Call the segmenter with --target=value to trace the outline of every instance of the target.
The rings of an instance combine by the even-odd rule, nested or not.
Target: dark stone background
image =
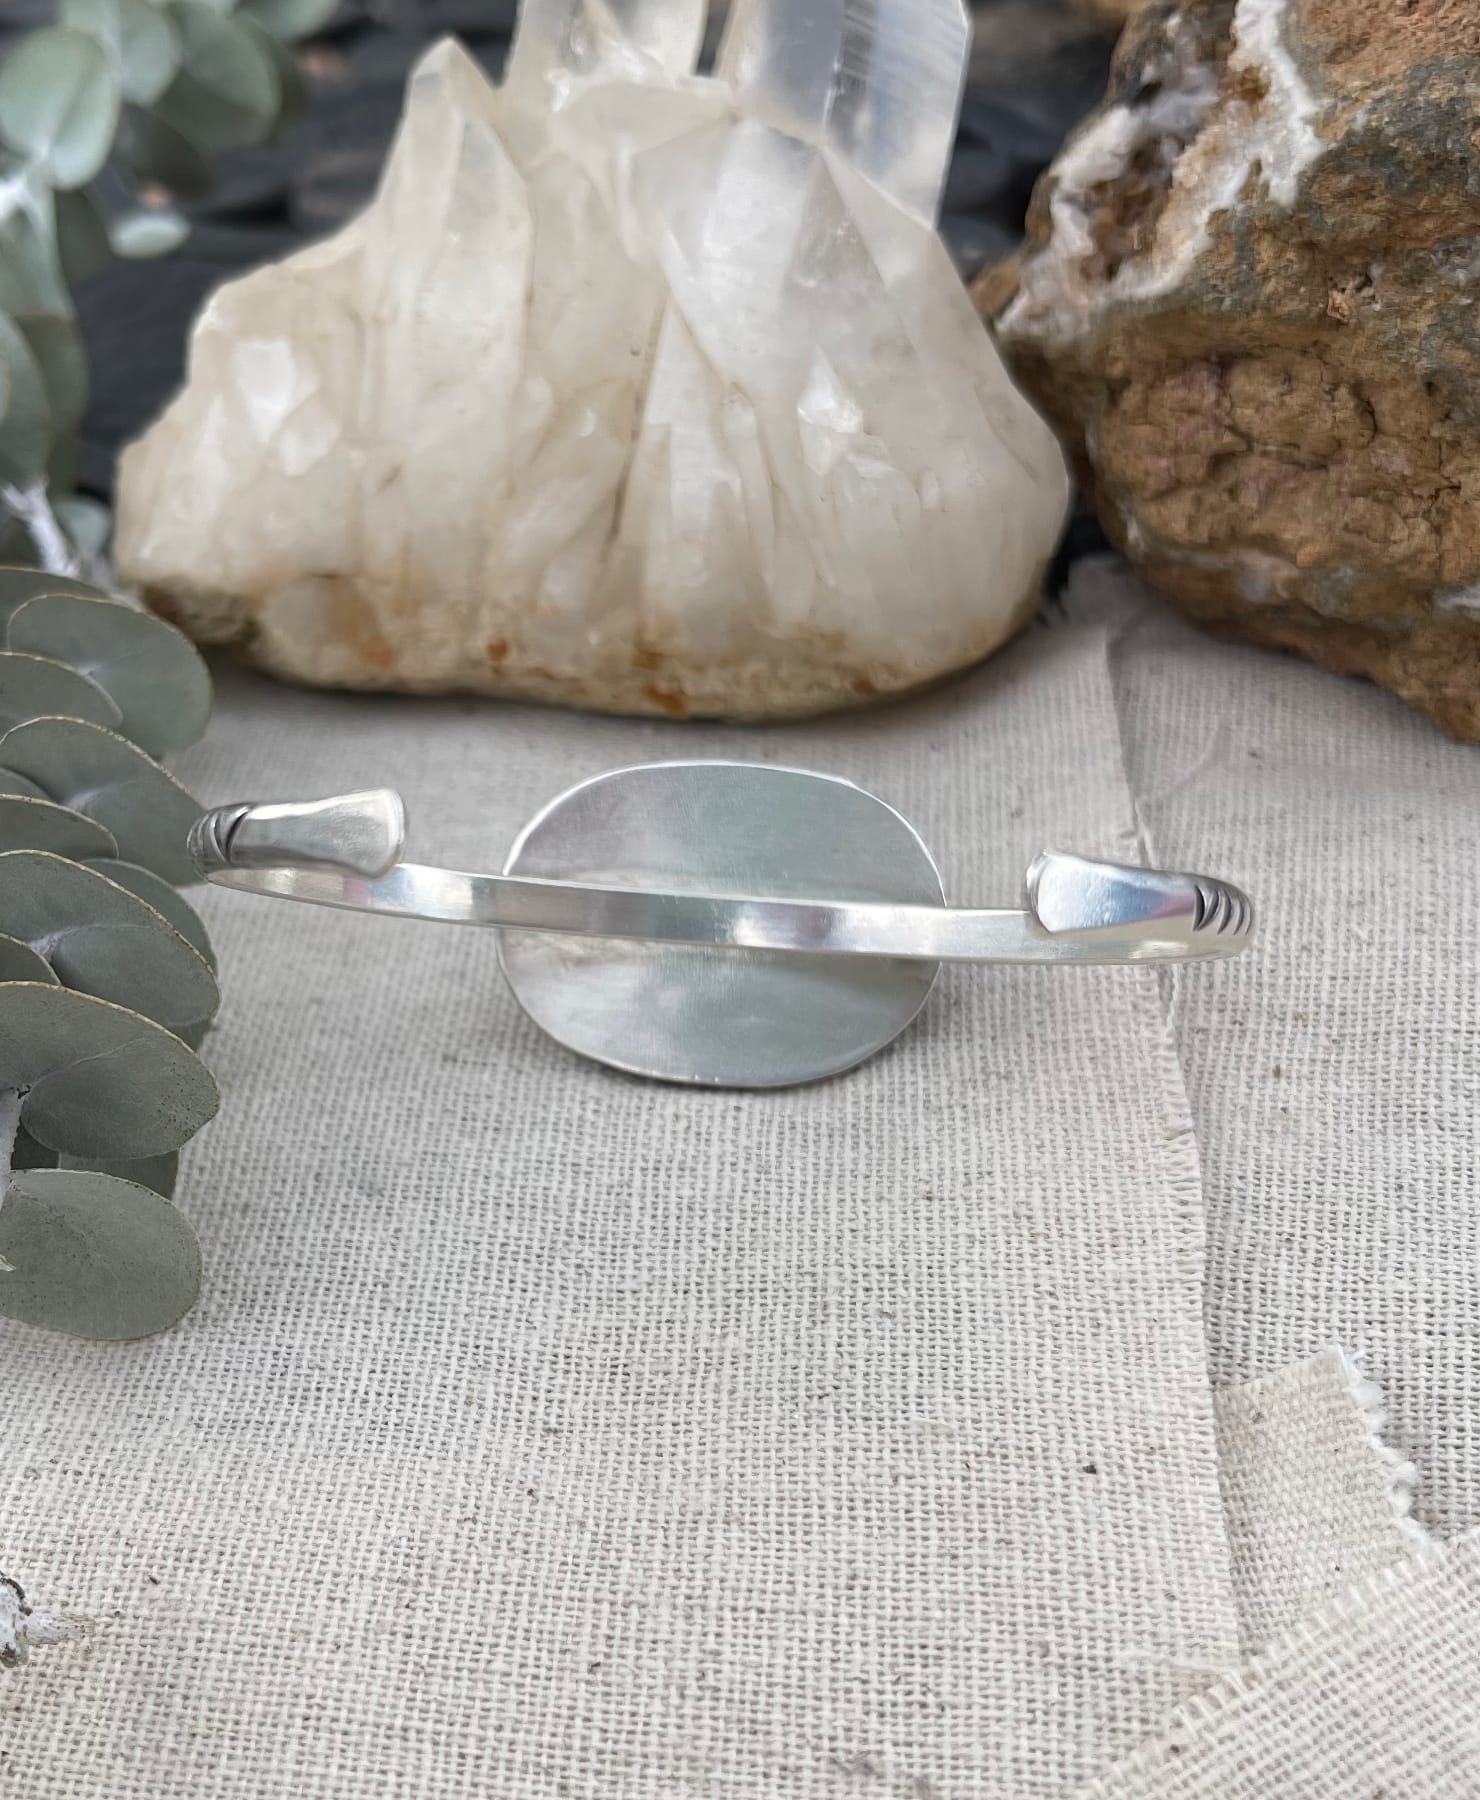
[[[181,381],[188,326],[207,293],[222,279],[334,229],[370,195],[398,116],[408,67],[431,39],[456,33],[492,72],[502,66],[517,8],[516,0],[345,0],[329,29],[302,51],[313,84],[309,108],[278,144],[223,158],[217,189],[208,200],[185,207],[196,225],[190,241],[167,259],[114,265],[76,295],[93,362],[93,396],[82,434],[79,486],[106,498],[118,447],[144,427]],[[1072,127],[1098,100],[1105,86],[1112,40],[1072,12],[1066,0],[976,0],[977,38],[956,155],[944,203],[943,233],[966,277],[1017,245],[1034,181]],[[5,0],[0,7],[0,44],[56,17],[55,0]],[[1071,531],[1070,554],[1100,543],[1095,526],[1082,518]]]

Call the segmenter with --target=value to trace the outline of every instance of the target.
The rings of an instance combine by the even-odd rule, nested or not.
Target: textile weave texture
[[[202,1232],[209,1280],[200,1310],[172,1337],[115,1350],[0,1329],[11,1391],[27,1396],[0,1424],[5,1551],[38,1599],[98,1621],[88,1647],[40,1656],[0,1690],[0,1735],[31,1800],[512,1795],[525,1800],[762,1796],[1062,1797],[1130,1749],[1237,1652],[1238,1634],[1204,1357],[1201,1187],[1193,1127],[1154,975],[1138,970],[953,972],[903,1044],[846,1080],[781,1095],[702,1094],[638,1083],[586,1066],[541,1038],[502,989],[487,935],[336,915],[215,892],[205,900],[224,968],[225,1012],[208,1048],[227,1106],[189,1155],[179,1198]],[[765,733],[629,723],[473,704],[351,700],[226,678],[210,738],[180,772],[208,799],[303,797],[389,782],[406,791],[420,860],[495,867],[524,819],[565,787],[604,768],[667,756],[769,759],[851,776],[900,807],[939,855],[953,897],[1010,904],[1045,843],[1124,857],[1136,848],[1104,627],[1059,623],[952,688],[904,706]]]
[[[1474,1699],[1480,1688],[1480,1543],[1472,1536],[1445,1550],[1433,1549],[1373,1577],[1271,1646],[1247,1667],[1184,1708],[1174,1724],[1109,1776],[1089,1786],[1081,1800],[1358,1800],[1462,1800],[1480,1791],[1480,1717]]]
[[[1236,1595],[1246,1650],[1256,1651],[1363,1581],[1381,1574],[1431,1542],[1410,1515],[1418,1473],[1391,1450],[1382,1437],[1387,1421],[1379,1393],[1347,1353],[1335,1347],[1284,1372],[1217,1393],[1215,1397],[1220,1468],[1227,1513]]]
[[[1480,1304],[1476,1129],[1480,1110],[1480,760],[1474,747],[1453,744],[1390,695],[1289,658],[1215,642],[1181,623],[1115,564],[1087,565],[1074,604],[1102,619],[1120,613],[1112,660],[1129,773],[1151,856],[1230,875],[1258,898],[1260,922],[1257,951],[1222,971],[1184,970],[1172,985],[1172,1015],[1201,1150],[1209,1252],[1207,1328],[1211,1374],[1219,1387],[1271,1374],[1337,1341],[1358,1349],[1389,1402],[1391,1442],[1423,1475],[1415,1510],[1425,1526],[1446,1537],[1480,1526]]]

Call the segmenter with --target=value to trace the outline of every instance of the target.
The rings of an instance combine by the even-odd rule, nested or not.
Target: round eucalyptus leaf
[[[22,40],[0,67],[0,137],[43,170],[51,184],[64,190],[79,187],[94,178],[105,162],[116,132],[121,94],[121,79],[98,40],[84,32],[57,26],[39,31]]]
[[[67,988],[28,983],[0,983],[0,1091],[22,1094],[21,1120],[32,1137],[50,1149],[88,1159],[157,1157],[177,1149],[216,1115],[220,1096],[209,1070],[175,1034],[136,1013]]]
[[[86,408],[89,391],[89,376],[86,352],[76,323],[69,317],[52,314],[33,314],[18,321],[41,375],[49,409],[52,431],[55,436],[70,435],[80,423]]]
[[[330,21],[338,9],[339,0],[244,0],[240,10],[242,15],[255,21],[282,41],[290,43],[311,35],[320,30]]]
[[[20,981],[57,984],[59,979],[45,958],[28,943],[0,932],[0,983]]]
[[[60,19],[63,24],[91,34],[99,40],[119,70],[124,99],[148,105],[166,90],[180,63],[179,37],[169,16],[149,0],[62,0]]]
[[[43,656],[6,651],[0,652],[0,732],[30,717],[57,715],[74,717],[111,728],[118,727],[122,715],[113,701],[95,682],[64,663]]]
[[[108,506],[91,495],[76,493],[63,493],[53,499],[53,510],[73,544],[83,551],[95,556],[100,556],[108,540],[112,526],[112,515]]]
[[[156,184],[171,194],[184,199],[202,198],[211,192],[215,174],[207,156],[182,130],[151,113],[136,109],[126,109],[120,131],[117,151],[138,181]]]
[[[37,783],[0,766],[0,796],[44,800],[50,798],[45,790]]]
[[[28,653],[0,650],[0,733],[30,718],[45,716],[70,716],[114,729],[122,722],[119,708],[97,684],[75,669],[55,659]]]
[[[171,253],[189,237],[191,227],[188,219],[175,208],[144,206],[120,214],[111,221],[109,232],[110,247],[118,257],[129,260],[148,260]]]
[[[116,856],[118,847],[112,833],[95,821],[77,812],[46,799],[6,795],[0,791],[0,849],[37,849],[75,858]],[[0,770],[0,790],[4,787],[4,773]]]
[[[262,142],[270,133],[278,116],[281,100],[279,79],[273,58],[264,50],[255,32],[197,0],[176,0],[171,10],[181,38],[182,63],[173,83],[155,105],[155,114],[207,152],[245,147]]]
[[[163,916],[134,894],[80,863],[40,851],[0,852],[0,931],[29,945],[44,956],[63,983],[80,992],[113,1002],[173,1029],[211,1018],[221,998],[213,972],[203,958]]]
[[[173,1195],[178,1176],[179,1154],[175,1152],[161,1157],[136,1160],[90,1161],[69,1156],[52,1157],[52,1161],[39,1166],[89,1170],[146,1186],[167,1199]]]
[[[11,1157],[11,1170],[23,1170],[35,1168],[56,1168],[60,1160],[58,1153],[38,1143],[22,1126],[17,1131]]]
[[[11,617],[7,634],[8,646],[68,664],[102,688],[121,710],[120,732],[156,757],[195,743],[205,730],[212,704],[212,688],[206,665],[190,641],[181,633],[153,615],[115,601],[69,596],[46,596],[23,604]]]
[[[172,1196],[177,1182],[180,1157],[177,1151],[158,1157],[136,1160],[85,1158],[63,1155],[40,1144],[22,1127],[17,1132],[11,1160],[12,1170],[65,1168],[91,1170],[143,1185],[168,1198]]]
[[[103,590],[75,578],[53,574],[27,566],[0,565],[0,625],[5,624],[17,608],[32,599],[51,594],[74,594],[97,599],[111,598]]]
[[[294,53],[287,45],[249,17],[244,17],[239,21],[243,30],[250,32],[273,65],[278,85],[278,101],[276,114],[270,137],[274,142],[283,139],[296,124],[307,107],[310,95],[308,81]]]
[[[0,652],[0,733],[28,719],[43,716],[69,716],[115,729],[122,719],[117,705],[94,681],[62,662],[39,655],[6,650]]]
[[[173,1204],[148,1187],[89,1170],[35,1170],[14,1176],[0,1208],[0,1255],[11,1271],[0,1275],[0,1313],[19,1321],[94,1340],[137,1340],[171,1328],[191,1309],[199,1295],[202,1259],[194,1231]]]
[[[178,885],[186,885],[199,879],[187,853],[187,836],[204,809],[165,771],[131,741],[97,726],[66,718],[42,718],[15,726],[0,739],[0,766],[38,784],[51,799],[99,822],[114,836],[122,859],[143,865]]]
[[[79,453],[76,437],[60,434],[55,437],[47,463],[45,477],[46,485],[49,493],[66,491],[75,485],[79,471]]]
[[[0,481],[21,488],[29,487],[43,471],[53,443],[53,428],[43,373],[26,338],[13,319],[0,312]]]
[[[9,216],[0,221],[0,311],[16,314],[57,311],[68,308],[69,302],[52,233],[46,229],[45,210],[50,190],[34,176],[27,184],[30,191]]]
[[[120,860],[107,858],[89,858],[86,865],[118,885],[126,889],[151,906],[196,950],[215,973],[218,963],[206,927],[196,912],[174,887],[147,869]]]
[[[97,203],[86,190],[80,189],[54,195],[57,250],[67,283],[72,289],[80,286],[107,268],[112,260],[105,219]]]

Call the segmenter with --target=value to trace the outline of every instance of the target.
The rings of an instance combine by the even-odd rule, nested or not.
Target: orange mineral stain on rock
[[[689,709],[686,701],[681,695],[650,685],[644,689],[645,697],[653,704],[675,718],[687,716]]]
[[[487,660],[491,665],[496,666],[504,662],[509,655],[510,645],[506,639],[496,639],[491,641],[486,645],[485,652]]]

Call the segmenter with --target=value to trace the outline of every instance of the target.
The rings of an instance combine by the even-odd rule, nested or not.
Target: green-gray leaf
[[[39,193],[30,195],[30,202],[18,206],[0,225],[0,311],[16,314],[66,311],[70,306],[70,298],[63,283],[57,247],[51,233],[42,222],[49,190],[42,185]]]
[[[109,595],[97,587],[71,577],[52,574],[29,566],[3,565],[0,569],[0,626],[5,625],[16,609],[32,599],[51,594],[74,594],[97,599],[109,599]]]
[[[172,1197],[177,1180],[180,1156],[178,1152],[141,1160],[85,1158],[61,1154],[37,1143],[22,1126],[17,1133],[11,1164],[13,1170],[66,1168],[94,1171],[144,1185],[167,1198]]]
[[[16,725],[0,741],[0,765],[38,784],[51,799],[95,819],[114,835],[122,859],[139,863],[178,885],[188,884],[199,879],[187,852],[187,836],[204,810],[177,782],[132,742],[103,728],[70,719],[44,718]]]
[[[91,1170],[127,1181],[139,1183],[168,1199],[173,1195],[178,1176],[179,1152],[165,1156],[135,1161],[119,1160],[82,1159],[63,1155],[41,1166],[56,1166],[65,1169]]]
[[[46,800],[50,797],[38,783],[0,766],[0,796],[25,798],[37,800]]]
[[[85,31],[99,39],[119,69],[123,94],[127,100],[148,105],[166,90],[180,63],[179,37],[169,16],[149,0],[62,0],[60,17],[63,24]]]
[[[94,177],[105,162],[116,132],[121,94],[120,77],[96,39],[86,33],[61,27],[41,30],[22,40],[0,68],[0,137],[42,169],[53,185],[63,189],[79,188]]]
[[[57,984],[59,978],[44,957],[28,943],[0,933],[0,983],[18,981]]]
[[[278,102],[276,115],[270,137],[271,141],[280,141],[289,134],[307,107],[309,96],[308,81],[294,53],[287,45],[249,17],[240,19],[241,28],[250,33],[273,65],[278,86]]]
[[[217,960],[203,921],[176,889],[154,873],[136,865],[110,858],[88,858],[88,866],[141,899],[160,913],[206,962],[214,973],[217,969]]]
[[[156,757],[196,743],[206,728],[213,698],[209,673],[199,653],[184,635],[155,616],[118,602],[69,596],[46,596],[23,604],[11,615],[6,640],[11,648],[49,657],[82,672],[106,692],[121,710],[120,732]]]
[[[217,1113],[220,1095],[207,1067],[173,1033],[133,1012],[67,988],[27,983],[0,984],[0,1091],[22,1094],[22,1122],[38,1143],[86,1159],[155,1157],[178,1149]]]
[[[71,317],[35,313],[16,320],[27,341],[42,378],[54,436],[70,436],[80,423],[87,406],[89,390],[88,362],[80,333]]]
[[[101,554],[111,532],[112,518],[110,508],[92,496],[78,493],[64,493],[53,497],[53,511],[72,542],[78,549],[96,556]]]
[[[245,0],[240,10],[243,16],[251,18],[284,42],[293,42],[317,32],[326,25],[338,9],[339,0]]]
[[[109,227],[109,244],[115,255],[126,260],[149,260],[174,252],[188,237],[191,231],[188,219],[175,208],[143,206],[115,216]]]
[[[58,1153],[36,1142],[23,1127],[18,1128],[12,1154],[11,1165],[13,1170],[40,1168],[50,1169],[58,1166],[60,1159]]]
[[[39,849],[78,859],[94,857],[116,857],[118,846],[111,832],[90,818],[46,799],[7,796],[0,791],[0,849]]]
[[[16,1174],[0,1208],[0,1255],[12,1271],[0,1276],[0,1313],[21,1322],[95,1340],[137,1340],[171,1328],[191,1309],[199,1295],[202,1257],[193,1230],[173,1204],[149,1188],[96,1172],[61,1169]]]
[[[64,663],[41,656],[0,651],[0,732],[33,716],[58,715],[74,717],[111,728],[118,728],[122,715],[113,701],[95,682]]]
[[[127,1008],[174,1030],[214,1016],[220,997],[214,975],[205,960],[164,917],[136,895],[87,866],[46,852],[0,852],[0,932],[24,942],[43,955],[66,986]]]
[[[269,135],[277,119],[281,101],[279,80],[272,57],[264,51],[255,34],[236,20],[224,16],[195,0],[176,0],[172,10],[182,43],[182,66],[174,81],[155,106],[156,115],[202,148],[213,151],[244,147],[261,142]]]
[[[30,486],[44,470],[54,439],[43,374],[23,333],[11,318],[0,312],[0,481],[22,488]]]
[[[182,199],[200,198],[210,193],[214,180],[212,165],[206,155],[183,131],[148,112],[132,108],[125,111],[117,150],[138,181],[155,183]]]
[[[97,203],[87,191],[79,190],[54,195],[57,250],[67,282],[73,288],[80,286],[110,265],[112,258],[105,219]]]

